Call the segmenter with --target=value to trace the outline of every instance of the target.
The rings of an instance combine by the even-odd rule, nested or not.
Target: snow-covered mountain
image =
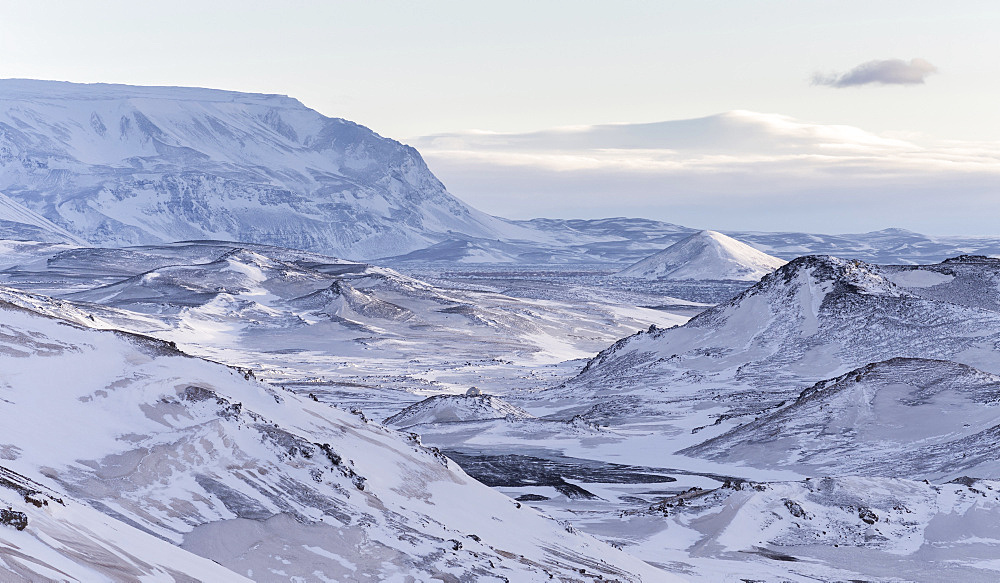
[[[904,580],[941,580],[946,577],[934,557],[939,551],[973,580],[990,581],[997,573],[981,561],[995,549],[937,543],[975,538],[977,527],[945,519],[956,505],[984,520],[996,513],[995,485],[966,478],[1000,479],[994,451],[1000,424],[1000,314],[997,288],[1000,260],[962,256],[930,266],[881,266],[826,256],[808,256],[791,261],[734,298],[705,311],[678,327],[645,331],[623,339],[594,358],[575,379],[512,402],[542,419],[587,422],[597,429],[594,435],[535,435],[527,447],[523,431],[502,427],[459,431],[436,427],[426,433],[424,442],[467,454],[466,468],[506,487],[508,494],[530,496],[547,512],[577,517],[586,508],[595,518],[584,527],[625,543],[632,552],[651,560],[673,560],[704,581],[746,578],[771,581],[888,580],[905,571]],[[576,486],[596,496],[586,506],[552,490],[513,480],[523,468],[540,466],[567,475],[561,456],[574,456]],[[629,489],[601,475],[608,463],[644,465],[647,469],[632,475]],[[632,534],[596,517],[624,508],[631,530],[657,534]],[[641,487],[639,477],[654,473],[676,479],[675,484]],[[870,568],[881,556],[904,571]]]
[[[870,364],[833,379],[820,382],[801,393],[793,402],[684,452],[689,455],[738,461],[755,466],[793,468],[811,475],[868,475],[909,478],[952,479],[963,475],[1000,477],[1000,464],[994,455],[996,439],[1000,432],[1000,377],[961,364],[937,360],[900,358]]]
[[[385,425],[402,428],[425,423],[450,423],[510,418],[517,419],[529,419],[534,417],[519,407],[510,404],[498,397],[482,394],[484,395],[435,395],[408,407],[384,420]]]
[[[567,528],[470,479],[452,463],[411,436],[395,433],[353,414],[256,382],[249,373],[187,356],[163,341],[114,331],[97,331],[5,301],[0,302],[0,361],[4,374],[0,404],[3,477],[12,471],[25,479],[0,480],[0,497],[28,510],[22,516],[3,514],[11,526],[25,529],[16,542],[22,551],[2,553],[7,572],[24,574],[23,579],[60,578],[57,570],[76,561],[75,572],[86,569],[117,579],[155,575],[167,581],[170,575],[206,580],[240,580],[187,553],[204,557],[253,580],[455,579],[460,580],[588,580],[599,576],[629,580],[670,580],[670,576],[598,541]],[[84,555],[63,546],[74,541],[96,549]],[[3,290],[9,300],[21,292]],[[35,300],[23,297],[18,304],[29,305]],[[26,509],[29,502],[46,510]]]
[[[730,386],[768,392],[777,400],[796,396],[804,387],[799,383],[815,383],[873,362],[903,357],[953,360],[992,372],[1000,372],[996,352],[1000,336],[1000,312],[976,306],[964,305],[938,297],[932,299],[891,281],[902,273],[857,261],[848,261],[827,256],[806,256],[788,263],[734,299],[703,312],[681,327],[643,333],[623,340],[593,359],[578,381],[602,387],[629,386],[645,375],[661,375],[660,385],[676,372],[692,371]],[[757,405],[770,402],[758,395]]]
[[[733,280],[756,281],[787,262],[763,253],[752,247],[718,232],[705,230],[694,234],[647,258],[642,260],[619,272],[618,276],[648,279],[695,280]]]
[[[395,261],[459,261],[471,263],[635,262],[696,231],[689,228],[642,219],[556,220],[509,221],[481,213],[448,193],[415,150],[346,120],[325,117],[289,97],[192,88],[76,84],[25,80],[0,80],[0,191],[34,214],[10,224],[0,212],[0,237],[49,241],[75,238],[110,246],[216,239],[277,245],[358,259],[393,257]],[[787,260],[805,253],[828,253],[877,261],[910,263],[936,261],[959,253],[1000,254],[996,239],[937,239],[906,232],[835,236],[794,233],[729,233],[763,251]]]
[[[191,88],[151,87],[0,79],[0,191],[55,224],[93,243],[116,245],[211,238],[273,244],[357,258],[393,255],[426,247],[457,233],[486,238],[512,237],[528,231],[477,211],[451,196],[427,168],[417,151],[347,120],[325,117],[288,97]]]

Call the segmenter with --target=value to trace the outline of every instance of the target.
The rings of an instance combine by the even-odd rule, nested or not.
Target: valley
[[[121,249],[79,248],[42,255],[0,271],[6,302],[90,327],[123,330],[159,338],[187,353],[237,367],[274,388],[418,435],[487,486],[671,572],[707,582],[722,573],[769,573],[783,580],[879,576],[879,569],[859,568],[849,552],[812,555],[812,549],[842,546],[897,557],[904,534],[916,558],[932,543],[919,543],[936,513],[933,488],[916,494],[906,481],[918,478],[940,486],[970,475],[969,488],[999,472],[991,455],[1000,396],[990,354],[1000,337],[1000,262],[970,256],[926,266],[880,266],[819,256],[795,260],[760,282],[655,280],[649,285],[592,267],[421,267],[406,275],[395,270],[268,246],[202,242]],[[836,532],[816,543],[788,537],[789,523],[777,522],[751,541],[722,534],[760,519],[767,504],[791,508],[786,490],[815,505],[803,513],[836,522]],[[900,504],[925,516],[908,528],[857,539],[869,525],[859,517],[852,523],[842,496],[862,498],[889,515]],[[893,506],[868,501],[871,478],[901,489]],[[751,505],[730,519],[737,522],[707,531],[700,524],[737,501]],[[859,476],[835,485],[835,498],[811,492],[811,480]],[[966,567],[972,580],[988,580],[990,571],[970,559]],[[933,577],[936,569],[913,558],[912,572]],[[708,537],[722,537],[711,552],[691,552]],[[826,389],[866,379],[862,389]],[[955,410],[953,427],[935,412]],[[922,409],[938,420],[912,423]],[[712,299],[729,291],[737,297],[715,304]],[[911,339],[903,346],[894,341],[901,332]],[[472,386],[485,396],[466,396]]]
[[[790,232],[714,231],[640,218],[513,220],[484,214],[449,193],[414,149],[347,120],[327,117],[288,97],[200,89],[0,80],[0,441],[0,569],[7,580],[318,581],[903,581],[996,581],[1000,479],[1000,258],[1000,238],[929,236],[900,229],[841,235]]]

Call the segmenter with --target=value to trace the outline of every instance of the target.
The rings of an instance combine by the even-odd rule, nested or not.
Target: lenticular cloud
[[[915,58],[908,62],[900,59],[875,60],[866,62],[842,74],[815,74],[813,80],[813,84],[840,88],[873,84],[890,85],[909,85],[924,84],[926,77],[937,72],[937,68],[929,62],[923,59]]]

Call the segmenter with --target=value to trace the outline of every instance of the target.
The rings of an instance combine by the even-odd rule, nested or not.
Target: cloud
[[[872,84],[895,85],[910,85],[923,84],[927,76],[937,72],[937,68],[929,62],[923,59],[915,58],[907,62],[900,59],[872,60],[857,66],[843,74],[815,74],[813,78],[813,84],[840,88]]]
[[[893,225],[940,234],[997,234],[995,219],[1000,210],[1000,142],[936,141],[911,135],[905,140],[846,126],[814,124],[779,115],[733,112],[705,118],[648,124],[626,124],[569,128],[521,134],[467,132],[422,137],[411,140],[452,193],[484,211],[514,218],[630,215],[719,228],[835,232],[859,232]]]

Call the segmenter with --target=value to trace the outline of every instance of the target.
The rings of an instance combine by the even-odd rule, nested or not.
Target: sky
[[[508,216],[642,216],[714,228],[843,231],[896,226],[941,233],[1000,234],[983,216],[996,212],[997,143],[1000,139],[1000,36],[1000,2],[791,1],[506,1],[502,2],[286,1],[68,2],[0,2],[0,76],[153,85],[183,85],[291,95],[324,114],[358,121],[383,135],[420,146],[431,167],[455,195],[487,211]],[[707,153],[669,140],[686,169],[671,172],[631,145],[619,143],[614,163],[599,139],[585,145],[532,143],[482,149],[477,140],[460,140],[461,148],[441,146],[432,136],[468,136],[473,131],[523,135],[550,129],[705,118],[730,111],[786,116],[809,127],[850,126],[882,139],[896,139],[943,162],[942,152],[975,151],[977,168],[943,168],[929,180],[926,168],[899,165],[899,150],[865,152],[866,175],[855,172],[856,158],[820,162],[815,151],[799,163],[787,154],[780,165],[760,160],[726,142]],[[692,170],[692,158],[716,156],[712,169]],[[829,212],[848,203],[863,204],[863,213]],[[553,156],[586,160],[552,168]],[[725,156],[738,156],[731,168],[719,165]],[[942,213],[945,201],[961,209]],[[880,177],[866,188],[863,177]],[[720,167],[732,180],[719,180]]]

